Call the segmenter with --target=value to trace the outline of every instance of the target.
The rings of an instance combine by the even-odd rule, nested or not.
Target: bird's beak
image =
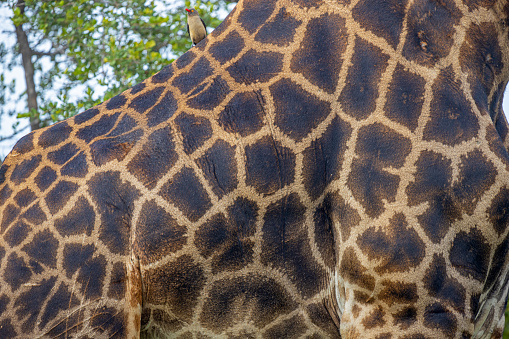
[[[192,12],[190,10],[186,8],[185,10],[188,12]]]

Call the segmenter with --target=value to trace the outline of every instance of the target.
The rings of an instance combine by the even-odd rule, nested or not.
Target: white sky
[[[15,44],[15,37],[11,34],[5,33],[14,30],[10,19],[10,9],[8,8],[6,3],[0,0],[0,40],[7,44],[7,49]],[[18,94],[25,91],[25,84],[23,71],[21,67],[16,68],[9,72],[4,72],[4,65],[0,64],[0,74],[3,73],[7,84],[12,78],[16,78],[16,91]],[[0,137],[10,135],[12,134],[12,124],[18,120],[5,114],[0,116]],[[24,133],[20,133],[17,138],[0,142],[0,159],[3,159],[10,151],[18,139],[30,131],[28,127]],[[176,4],[182,2],[179,0],[161,0],[157,2],[156,10],[163,11],[174,6]],[[26,106],[25,102],[21,101],[19,102],[10,102],[8,107],[17,108],[18,113]],[[506,116],[508,116],[509,110],[509,96],[507,88],[506,90],[503,105],[504,112],[506,112]],[[18,127],[18,129],[28,125],[28,119],[22,119],[22,121]],[[227,16],[225,12],[223,16]]]

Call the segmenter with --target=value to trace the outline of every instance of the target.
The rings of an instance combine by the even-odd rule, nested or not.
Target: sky
[[[10,19],[10,9],[8,8],[6,3],[0,0],[0,40],[7,44],[8,48],[15,44],[15,36],[6,32],[13,31],[13,29]],[[4,72],[4,65],[0,64],[0,74],[3,73],[6,78],[6,82],[9,82],[12,78],[16,78],[16,93],[22,93],[25,91],[25,86],[23,70],[21,67],[16,68],[9,72]],[[10,117],[5,114],[0,116],[0,138],[12,134],[12,124],[17,121],[16,117]],[[5,157],[10,151],[18,139],[29,132],[29,128],[26,128],[24,133],[21,133],[14,139],[7,140],[0,142],[0,160],[5,158]],[[155,10],[164,10],[171,7],[176,4],[182,2],[175,0],[158,0]],[[16,111],[22,111],[26,105],[23,101],[18,102],[12,102],[8,103],[8,108],[20,108]],[[506,116],[508,116],[509,110],[509,95],[506,90],[503,105],[504,112],[506,112]],[[28,125],[28,119],[22,119],[18,128],[18,130]],[[223,16],[227,16],[225,12]]]

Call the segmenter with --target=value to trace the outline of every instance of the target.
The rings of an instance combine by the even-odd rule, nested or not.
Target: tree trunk
[[[24,70],[27,90],[27,104],[30,112],[38,112],[37,95],[34,78],[34,66],[32,59],[33,54],[26,34],[21,25],[15,27],[18,45],[19,45],[19,50],[22,56],[22,62]],[[38,114],[30,117],[30,121],[31,131],[40,128],[40,122]],[[23,15],[25,8],[25,4],[24,0],[18,0],[16,5],[20,10]]]

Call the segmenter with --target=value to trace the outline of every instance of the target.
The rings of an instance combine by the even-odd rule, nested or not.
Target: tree
[[[72,116],[110,98],[137,83],[151,76],[191,47],[191,43],[186,31],[186,18],[184,6],[190,7],[190,0],[186,0],[179,6],[164,6],[161,0],[7,0],[12,12],[12,34],[18,42],[13,50],[9,50],[4,43],[0,43],[0,63],[10,69],[21,65],[25,76],[26,91],[21,95],[27,104],[22,112],[6,111],[4,104],[10,100],[20,100],[13,95],[14,82],[7,84],[4,75],[0,74],[0,114],[16,114],[19,119],[29,118],[31,131]],[[212,0],[205,2],[198,0],[195,6],[209,27],[215,28],[229,8],[228,0]]]

